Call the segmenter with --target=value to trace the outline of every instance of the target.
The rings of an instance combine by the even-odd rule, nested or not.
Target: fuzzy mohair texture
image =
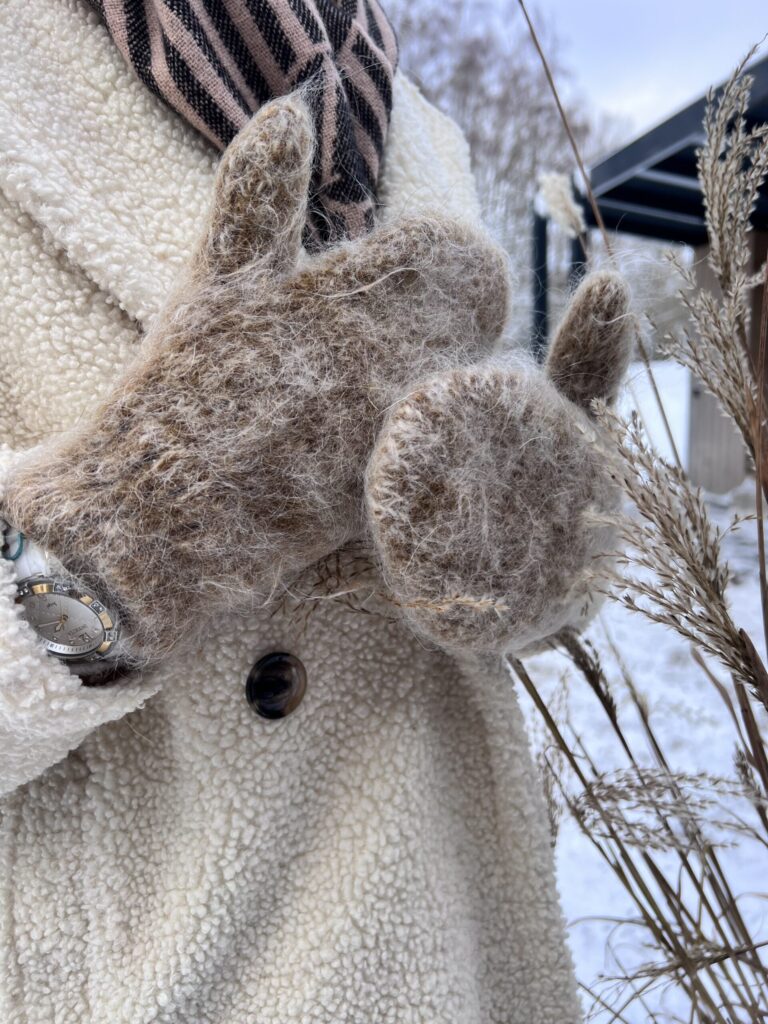
[[[71,433],[30,453],[8,484],[2,510],[7,519],[54,554],[66,569],[118,611],[123,627],[119,653],[128,664],[142,665],[163,657],[196,625],[224,606],[248,600],[265,604],[281,581],[364,532],[363,474],[385,412],[413,380],[446,367],[474,361],[491,349],[505,322],[508,293],[507,257],[482,233],[460,222],[430,216],[403,220],[310,260],[301,250],[314,145],[309,112],[296,94],[265,105],[229,147],[220,164],[209,221],[187,271],[147,335],[138,358],[99,407]]]
[[[609,517],[618,507],[619,493],[608,470],[598,428],[590,415],[592,399],[614,400],[632,349],[627,287],[619,275],[605,271],[587,277],[575,294],[553,342],[544,371],[520,358],[495,359],[469,368],[451,370],[430,378],[394,407],[382,429],[367,471],[366,496],[373,536],[386,580],[415,630],[457,654],[466,651],[529,654],[544,647],[563,628],[583,628],[598,608],[593,582],[616,545]]]
[[[612,509],[615,495],[594,445],[595,429],[585,411],[592,397],[613,398],[627,359],[626,288],[616,274],[594,274],[578,292],[552,348],[546,371],[488,360],[505,324],[508,298],[507,258],[488,237],[463,223],[435,215],[399,221],[312,259],[301,250],[314,145],[310,116],[299,94],[266,105],[230,145],[220,165],[208,224],[188,268],[143,343],[139,357],[98,408],[69,434],[30,453],[8,483],[2,513],[119,613],[122,625],[119,653],[129,667],[157,662],[218,609],[247,601],[265,605],[284,581],[353,539],[371,539],[386,581],[412,627],[451,650],[522,651],[565,626],[581,623],[588,600],[585,572],[610,543],[589,514]]]

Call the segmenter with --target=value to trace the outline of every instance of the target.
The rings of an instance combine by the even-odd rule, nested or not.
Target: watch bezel
[[[29,624],[43,641],[49,654],[71,664],[106,660],[109,657],[118,639],[120,631],[119,621],[106,605],[79,583],[69,579],[53,576],[49,574],[38,574],[18,581],[16,602],[24,604],[25,598],[35,595],[50,593],[59,594],[79,602],[94,612],[101,623],[105,635],[98,647],[88,652],[67,653],[55,649],[57,645],[37,630],[33,622]]]

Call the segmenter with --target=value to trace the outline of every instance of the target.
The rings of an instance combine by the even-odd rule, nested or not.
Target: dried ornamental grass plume
[[[754,78],[743,71],[754,53],[754,49],[740,64],[718,97],[712,89],[708,94],[704,126],[705,142],[698,154],[698,172],[703,194],[710,247],[710,263],[724,289],[741,305],[747,306],[746,298],[754,281],[748,272],[750,255],[746,240],[751,228],[750,220],[756,206],[759,192],[768,171],[768,125],[759,125],[747,130],[745,119]]]
[[[751,803],[743,785],[739,781],[702,772],[687,773],[637,767],[598,773],[586,788],[572,797],[571,811],[592,835],[608,838],[618,837],[629,846],[661,851],[678,850],[692,852],[703,842],[710,848],[732,846],[745,836],[763,841],[755,826],[738,815],[738,802]],[[768,807],[768,800],[760,798],[762,807]]]
[[[580,206],[576,203],[571,182],[566,175],[554,172],[540,174],[538,181],[538,192],[535,199],[535,209],[543,216],[548,216],[571,238],[583,236],[587,230],[583,211]]]
[[[603,406],[598,416],[615,448],[609,453],[615,474],[638,514],[621,516],[619,534],[628,549],[607,574],[615,587],[614,596],[625,606],[671,628],[703,652],[719,660],[729,671],[752,689],[755,696],[768,707],[768,688],[752,650],[730,616],[725,594],[730,572],[721,557],[722,530],[711,523],[700,489],[694,489],[681,469],[668,463],[651,448],[635,413],[627,422]]]
[[[705,142],[698,154],[698,173],[702,191],[709,244],[707,262],[717,280],[718,292],[703,286],[696,279],[693,269],[673,260],[686,285],[681,297],[689,317],[689,326],[665,338],[666,349],[677,361],[691,369],[734,421],[754,462],[756,455],[758,408],[758,367],[749,343],[753,288],[763,282],[763,272],[751,272],[751,218],[768,171],[768,124],[747,128],[745,119],[753,78],[742,72],[752,53],[738,67],[719,95],[709,91],[705,120]]]

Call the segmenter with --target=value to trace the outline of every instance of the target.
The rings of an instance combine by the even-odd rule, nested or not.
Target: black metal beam
[[[587,269],[588,253],[585,248],[581,238],[577,236],[571,240],[569,259],[568,284],[571,291],[575,289],[585,275]]]
[[[660,188],[664,188],[700,194],[700,185],[697,177],[676,173],[661,171],[652,168],[645,170],[638,171],[633,180],[638,180]]]
[[[603,194],[635,175],[639,171],[653,167],[687,146],[700,146],[704,139],[703,126],[706,107],[706,96],[702,96],[631,143],[597,163],[590,169],[590,178],[593,190],[597,194]],[[748,66],[747,72],[753,79],[747,120],[751,123],[765,121],[768,108],[768,58],[764,58]]]
[[[532,262],[533,296],[531,349],[538,362],[542,361],[546,350],[548,331],[548,256],[547,233],[548,219],[542,216],[534,209],[532,223]]]
[[[692,245],[703,244],[708,240],[704,218],[678,213],[666,209],[603,198],[598,200],[598,205],[606,227],[610,230],[677,243]],[[592,228],[597,224],[589,204],[584,203],[583,207],[586,223]]]
[[[598,198],[634,178],[640,172],[653,168],[690,147],[697,148],[704,144],[705,138],[700,121],[696,131],[688,131],[683,135],[673,136],[666,123],[653,130],[607,158],[590,169],[590,180],[593,192]],[[701,116],[703,120],[703,106]]]
[[[687,216],[699,221],[704,220],[704,203],[698,179],[651,170],[643,171],[597,199],[599,206],[610,202],[616,206],[622,206],[631,211],[646,207],[652,210],[664,210],[671,216],[680,217]],[[751,219],[754,227],[764,230],[768,225],[768,194],[759,194],[755,202]]]

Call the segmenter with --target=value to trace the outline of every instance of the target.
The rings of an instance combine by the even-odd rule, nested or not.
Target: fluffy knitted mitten
[[[427,638],[455,651],[528,654],[546,645],[548,639],[565,627],[582,628],[598,606],[589,586],[589,574],[616,545],[605,515],[617,507],[618,496],[598,444],[598,427],[591,415],[591,399],[614,400],[629,358],[632,344],[626,286],[619,275],[603,272],[588,277],[578,289],[555,338],[544,371],[529,363],[496,360],[431,376],[391,410],[368,466],[366,496],[373,536],[386,581],[413,627]]]
[[[404,221],[310,259],[300,249],[313,154],[312,124],[304,104],[294,96],[267,104],[235,139],[222,159],[207,227],[187,272],[143,342],[137,358],[92,416],[67,435],[30,452],[8,484],[1,515],[50,552],[120,615],[123,628],[119,651],[129,664],[152,663],[201,626],[216,609],[248,601],[266,601],[281,580],[365,532],[363,473],[387,408],[406,392],[408,383],[451,366],[470,364],[489,351],[504,325],[508,291],[506,258],[484,235],[461,223],[432,217]]]

